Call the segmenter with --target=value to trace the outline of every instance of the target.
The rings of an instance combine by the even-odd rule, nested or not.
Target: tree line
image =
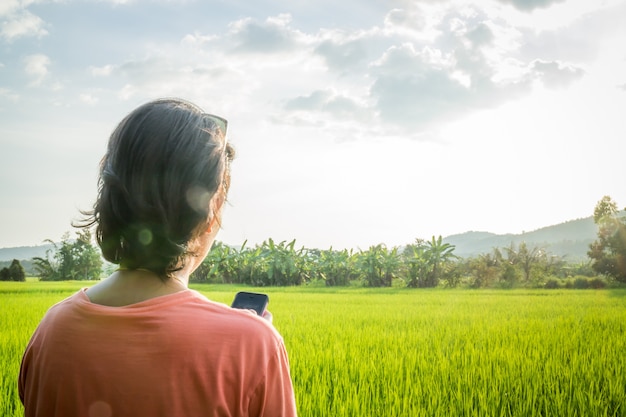
[[[425,288],[443,285],[450,287],[462,285],[475,288],[491,287],[542,286],[549,288],[566,287],[602,287],[609,280],[626,283],[626,219],[608,195],[598,202],[594,211],[594,220],[598,227],[598,238],[589,246],[589,262],[572,264],[538,246],[530,246],[525,243],[515,244],[470,258],[460,258],[454,254],[454,246],[444,242],[440,236],[429,240],[417,239],[407,246],[389,248],[382,244],[372,246],[365,250],[322,250],[297,247],[296,240],[277,242],[271,239],[253,247],[246,247],[246,242],[238,249],[217,241],[199,268],[193,274],[190,280],[198,282],[243,284],[254,286],[287,286],[317,283],[328,286],[344,286],[356,284],[371,287],[405,286],[411,288]],[[99,279],[102,273],[103,262],[88,230],[81,230],[72,241],[67,233],[60,244],[53,244],[53,249],[47,252],[45,257],[32,258],[40,280],[62,280]]]
[[[201,265],[192,275],[191,280],[197,282],[242,284],[256,286],[282,286],[318,283],[328,286],[362,285],[369,287],[383,287],[402,286],[410,288],[425,288],[441,286],[454,287],[463,285],[474,288],[528,286],[552,286],[547,282],[553,278],[563,282],[559,286],[567,286],[567,278],[576,277],[579,281],[570,283],[574,287],[604,286],[606,282],[598,278],[590,263],[572,265],[538,247],[530,247],[524,243],[503,248],[494,248],[492,252],[475,257],[463,259],[454,254],[454,246],[443,242],[441,237],[433,238],[429,241],[418,239],[413,243],[402,248],[389,248],[381,244],[370,247],[366,250],[325,250],[296,248],[295,241],[275,243],[272,239],[250,248],[243,247],[238,249],[217,242]]]

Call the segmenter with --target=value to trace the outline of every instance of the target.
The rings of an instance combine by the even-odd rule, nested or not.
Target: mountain
[[[45,245],[33,246],[27,246],[7,248],[0,248],[0,261],[12,261],[13,259],[24,260],[29,260],[34,257],[44,257],[47,250],[54,250],[53,244],[43,244]]]
[[[492,252],[494,248],[504,248],[513,244],[517,246],[524,241],[530,247],[541,247],[551,254],[564,257],[568,262],[579,262],[587,260],[587,253],[589,246],[597,237],[597,228],[591,216],[586,218],[578,219],[520,234],[505,234],[501,235],[485,232],[472,231],[445,237],[442,241],[455,246],[455,254],[462,257],[470,257],[485,253]]]

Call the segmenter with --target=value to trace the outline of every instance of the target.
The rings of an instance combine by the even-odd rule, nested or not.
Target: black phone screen
[[[231,307],[241,309],[250,309],[255,311],[257,315],[262,316],[269,302],[269,298],[266,294],[247,292],[238,292],[235,296],[234,300]]]

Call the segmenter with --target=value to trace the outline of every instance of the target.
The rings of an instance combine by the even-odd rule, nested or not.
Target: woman
[[[238,310],[210,301],[188,287],[189,277],[206,256],[220,227],[221,214],[230,182],[230,164],[235,153],[225,139],[226,120],[207,114],[193,104],[179,99],[162,99],[142,105],[127,116],[111,135],[106,154],[101,162],[98,198],[84,227],[96,226],[97,240],[105,259],[121,266],[111,276],[55,305],[48,311],[29,342],[22,360],[19,381],[19,392],[27,416],[90,416],[295,416],[296,412],[287,356],[281,337],[269,322],[248,311]]]

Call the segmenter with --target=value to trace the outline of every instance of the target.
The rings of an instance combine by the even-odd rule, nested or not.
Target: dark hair
[[[96,225],[96,238],[105,259],[128,269],[144,268],[152,271],[165,280],[182,267],[185,257],[192,254],[187,244],[198,234],[200,226],[217,214],[211,211],[210,202],[219,191],[226,194],[230,184],[230,163],[234,156],[234,150],[225,140],[225,132],[221,131],[215,116],[208,115],[195,105],[181,99],[160,99],[140,106],[125,117],[110,136],[106,153],[101,162],[98,195],[92,211],[84,213],[89,216],[82,228]]]

